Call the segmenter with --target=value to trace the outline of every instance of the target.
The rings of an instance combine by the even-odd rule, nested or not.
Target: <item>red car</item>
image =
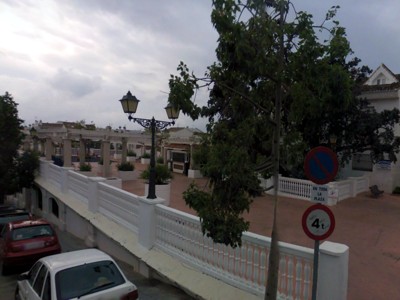
[[[51,224],[44,220],[40,219],[38,220],[28,220],[11,222],[5,225],[0,235],[0,259],[3,265],[2,272],[3,275],[8,274],[11,268],[21,267],[28,268],[39,259],[45,256],[61,253],[61,247],[55,231]]]

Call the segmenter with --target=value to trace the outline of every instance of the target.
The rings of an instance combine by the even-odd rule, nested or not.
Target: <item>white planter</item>
[[[203,176],[200,170],[189,169],[188,172],[188,177],[191,178],[202,178]]]
[[[136,180],[138,177],[138,172],[134,171],[118,171],[118,177],[123,181]]]
[[[141,163],[144,164],[150,164],[150,158],[141,158]]]
[[[114,159],[121,159],[122,155],[120,154],[115,153],[114,156],[113,154]]]
[[[161,199],[165,200],[164,205],[169,206],[170,202],[170,183],[162,185],[156,185],[155,188],[155,193],[158,199],[162,198]],[[148,185],[149,184],[145,183],[145,195],[143,196],[147,197],[148,193]]]
[[[126,162],[135,162],[136,161],[136,157],[134,156],[127,156],[126,160],[128,161]]]

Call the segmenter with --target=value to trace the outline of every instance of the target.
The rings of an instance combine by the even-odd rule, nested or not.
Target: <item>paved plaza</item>
[[[386,193],[377,198],[373,198],[368,191],[355,197],[345,200],[331,207],[336,219],[336,226],[335,230],[328,240],[332,242],[341,243],[349,246],[350,250],[348,300],[359,300],[400,299],[400,196],[391,195]],[[309,201],[279,197],[278,215],[279,237],[280,241],[313,248],[314,242],[306,236],[302,229],[301,220],[304,211],[313,204]],[[245,218],[250,221],[250,231],[261,235],[270,236],[272,225],[273,196],[266,195],[254,199],[249,213],[245,213]],[[174,174],[171,186],[171,194],[170,207],[195,215],[194,211],[187,207],[183,199],[182,194],[193,180],[202,187],[207,184],[207,179],[198,179],[194,180],[180,174]],[[123,182],[123,189],[138,195],[144,195],[144,181],[139,179]],[[142,171],[146,166],[136,163],[136,170]],[[113,174],[116,174],[115,164],[113,162]]]

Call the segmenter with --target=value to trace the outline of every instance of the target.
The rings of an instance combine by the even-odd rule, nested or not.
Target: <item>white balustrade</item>
[[[200,268],[201,271],[255,294],[264,295],[267,275],[267,256],[269,252],[270,242],[269,238],[247,232],[242,235],[242,246],[234,249],[228,246],[213,243],[211,239],[202,235],[199,218],[161,205],[156,205],[156,236],[155,245],[160,249],[194,267]],[[312,249],[297,246],[279,242],[280,254],[279,293],[289,299],[308,299],[308,295],[311,295],[310,275],[312,269],[313,253]]]
[[[69,188],[68,192],[86,204],[88,204],[89,199],[88,201],[89,195],[88,196],[89,187],[88,189],[89,181],[89,177],[79,173],[70,171],[68,174],[69,178],[68,179]]]
[[[98,192],[97,190],[98,210],[99,212],[113,220],[117,223],[122,225],[127,228],[137,233],[139,224],[138,223],[139,216],[138,215],[138,211],[139,201],[137,196],[125,191],[115,187],[102,182],[97,184]]]
[[[328,201],[328,205],[334,205],[338,201],[353,197],[360,193],[368,190],[369,184],[369,176],[363,176],[359,177],[351,177],[347,180],[335,181],[328,184],[328,195],[336,195],[334,200],[332,197]],[[279,189],[278,194],[282,196],[299,199],[310,201],[311,197],[311,189],[315,184],[309,180],[305,180],[280,176],[279,177]],[[260,179],[262,188],[266,188],[273,183],[271,180]],[[274,190],[272,189],[267,192],[269,194],[273,194]]]
[[[59,188],[62,193],[66,193],[87,204],[88,210],[94,213],[100,213],[137,234],[139,243],[148,250],[155,247],[201,272],[207,274],[234,286],[260,296],[264,295],[268,269],[268,261],[271,238],[247,232],[243,233],[241,247],[233,248],[220,244],[216,244],[202,233],[200,221],[198,217],[170,208],[162,204],[162,199],[151,200],[131,194],[116,187],[103,183],[104,179],[88,177],[70,170],[66,170],[43,160],[42,164],[50,164],[46,166],[41,166],[41,172],[46,172],[45,176],[53,177],[50,183]],[[280,264],[278,291],[280,299],[307,300],[311,299],[311,279],[313,267],[313,250],[295,245],[279,242],[280,256]],[[330,273],[329,282],[318,283],[320,293],[334,295],[337,289],[343,295],[347,290],[348,246],[333,243],[321,244],[320,265],[331,269],[335,266],[335,271],[319,269],[320,274]],[[287,190],[293,190],[304,197],[309,193],[310,184],[300,180],[286,180],[281,180],[281,185]],[[341,193],[350,188],[345,184],[335,186]],[[362,188],[369,184],[359,178],[355,183]],[[58,187],[64,183],[67,187]],[[335,285],[337,280],[340,286]]]
[[[61,176],[62,168],[52,163],[48,163],[48,165],[47,172],[48,172],[47,176],[47,180],[49,181],[56,186],[60,188],[61,188],[61,181],[62,183]]]

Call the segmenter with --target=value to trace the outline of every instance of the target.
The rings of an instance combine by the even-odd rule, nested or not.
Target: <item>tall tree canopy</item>
[[[202,230],[216,242],[234,246],[240,245],[242,232],[250,227],[241,214],[249,208],[252,198],[259,191],[258,172],[271,170],[273,156],[278,159],[281,152],[280,167],[287,172],[300,175],[305,155],[311,148],[323,144],[328,144],[331,136],[336,136],[336,149],[342,162],[347,162],[353,153],[370,150],[376,160],[387,152],[394,161],[395,153],[399,151],[399,141],[393,136],[393,127],[399,120],[398,109],[378,113],[368,106],[367,102],[358,98],[359,86],[371,71],[367,66],[359,67],[360,60],[354,57],[344,28],[334,19],[338,7],[333,7],[328,11],[322,24],[315,24],[311,15],[306,12],[296,10],[288,0],[214,0],[211,20],[219,35],[216,51],[217,61],[209,66],[204,78],[196,77],[182,61],[178,67],[179,75],[171,75],[169,101],[195,120],[200,116],[209,118],[207,129],[209,137],[205,142],[210,147],[202,147],[202,171],[210,179],[211,191],[204,191],[192,185],[184,196],[186,203],[197,211],[202,223]],[[195,89],[205,86],[209,88],[209,99],[206,105],[198,107],[192,99]],[[277,128],[280,134],[279,151],[273,151],[274,132]]]
[[[21,154],[18,151],[23,138],[22,127],[21,125],[23,121],[18,117],[17,103],[15,103],[11,95],[6,92],[6,94],[0,97],[0,203],[4,203],[5,196],[19,192],[25,187],[30,187],[34,179],[34,171],[38,168],[39,163],[37,154],[29,151]]]
[[[360,60],[353,55],[345,30],[334,18],[338,7],[333,7],[327,13],[323,24],[314,24],[312,16],[306,12],[291,10],[292,20],[288,16],[291,3],[285,0],[274,1],[244,0],[214,0],[211,20],[219,35],[216,51],[217,61],[209,66],[204,78],[195,76],[182,61],[178,67],[179,75],[171,75],[169,101],[195,120],[200,116],[208,118],[207,130],[209,134],[207,163],[203,164],[203,171],[210,179],[213,192],[204,194],[197,201],[187,200],[200,214],[205,231],[217,241],[233,245],[240,244],[240,231],[248,228],[248,224],[239,216],[250,207],[251,197],[257,193],[258,188],[257,171],[269,166],[268,160],[272,155],[272,142],[275,125],[274,117],[277,112],[281,118],[281,166],[283,170],[298,174],[307,151],[316,146],[329,143],[331,135],[336,137],[336,149],[343,163],[354,153],[371,150],[374,158],[378,159],[385,153],[390,153],[391,160],[395,160],[395,153],[399,151],[399,141],[393,136],[393,127],[399,120],[399,111],[395,109],[378,113],[364,100],[358,98],[359,86],[371,71],[367,66],[359,66]],[[197,106],[192,98],[195,90],[203,85],[209,88],[209,99],[206,106]],[[282,89],[282,107],[280,112],[274,111],[278,82]],[[239,225],[235,233],[231,227],[233,217]],[[282,12],[284,23],[279,23]],[[214,233],[217,223],[220,228]]]

